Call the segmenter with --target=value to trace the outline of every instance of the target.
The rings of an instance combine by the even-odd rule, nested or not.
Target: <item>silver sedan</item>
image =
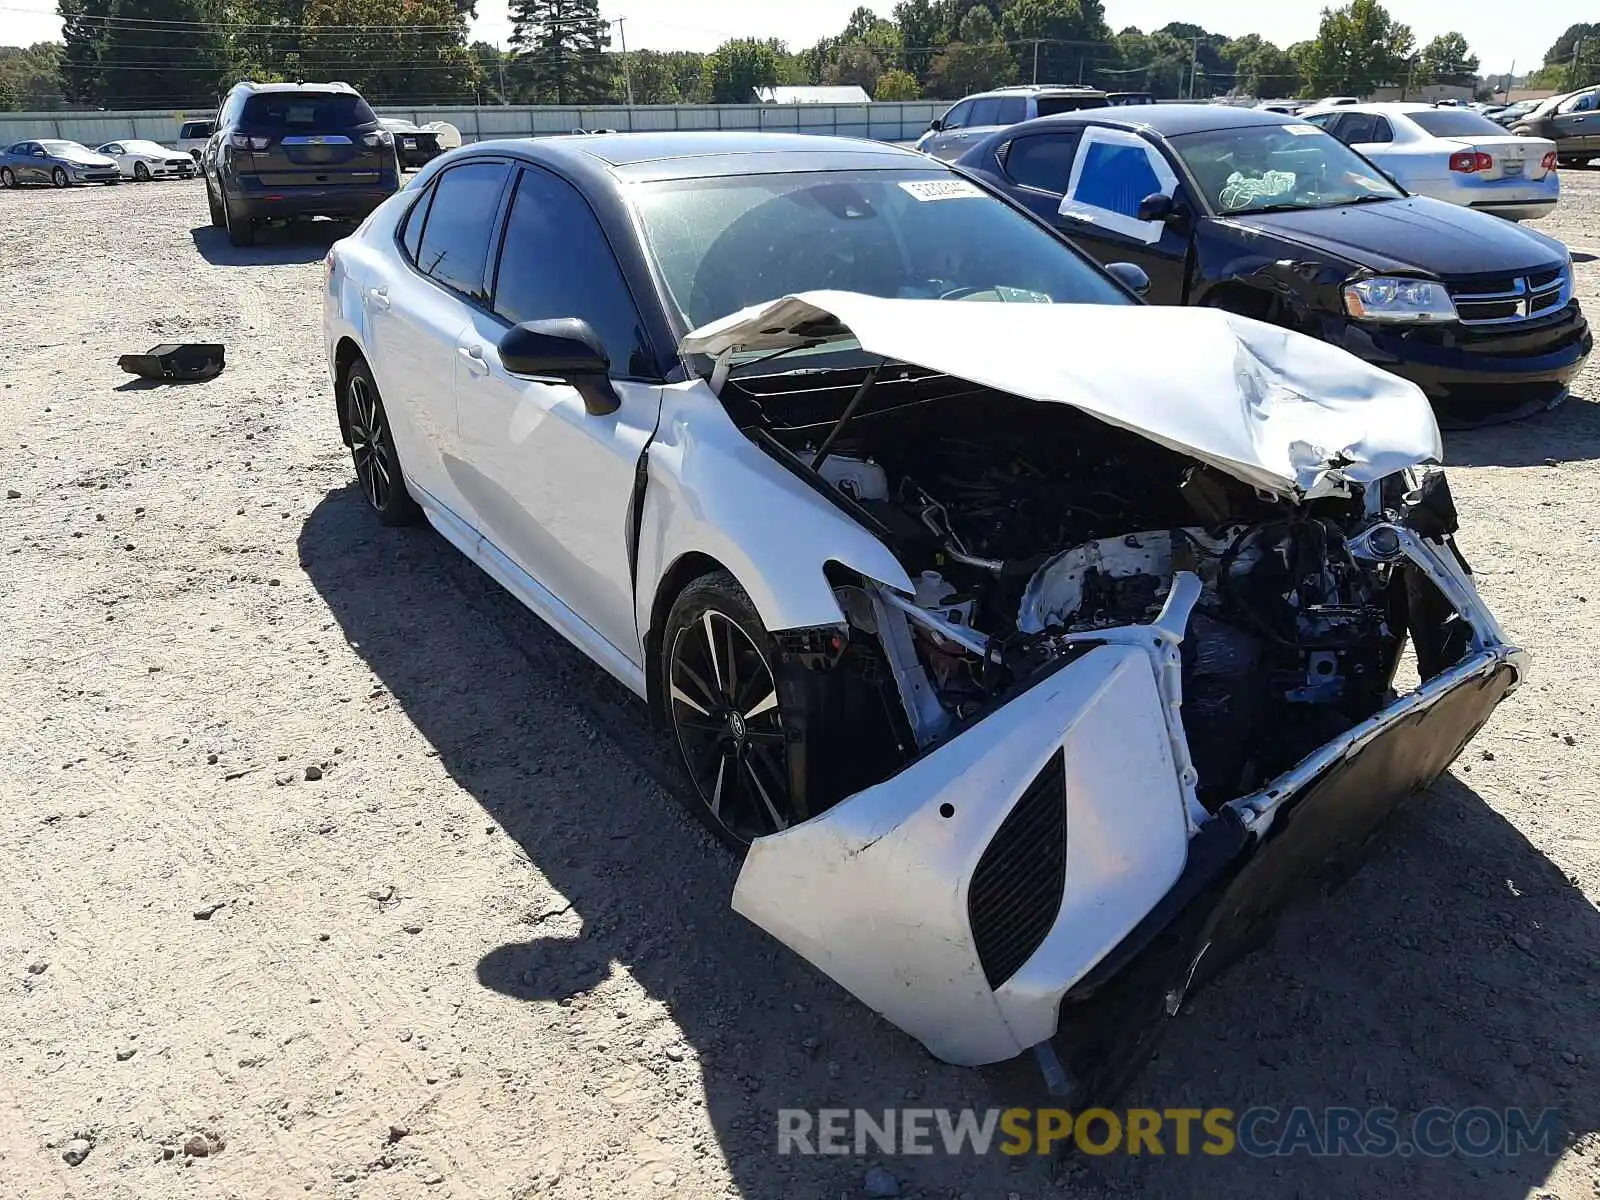
[[[54,139],[17,142],[0,153],[0,187],[9,188],[29,183],[50,184],[57,187],[91,183],[115,184],[120,181],[120,171],[115,160],[74,142]]]
[[[1320,108],[1304,114],[1303,120],[1327,130],[1375,164],[1410,192],[1519,221],[1544,216],[1556,209],[1560,191],[1556,143],[1548,139],[1515,135],[1480,114],[1463,107],[1440,107],[1411,103],[1378,103]]]

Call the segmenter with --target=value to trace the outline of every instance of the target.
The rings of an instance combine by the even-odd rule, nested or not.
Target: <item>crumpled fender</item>
[[[908,594],[915,591],[911,579],[887,547],[828,500],[786,470],[739,431],[705,380],[696,379],[663,388],[660,421],[647,452],[647,477],[639,526],[636,599],[638,627],[643,637],[651,629],[654,600],[670,568],[686,554],[703,553],[723,564],[742,584],[768,631],[776,631],[843,623],[844,618],[823,569],[832,561],[861,575]]]

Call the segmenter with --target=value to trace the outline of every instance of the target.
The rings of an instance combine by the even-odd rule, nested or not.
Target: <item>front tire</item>
[[[741,586],[728,572],[716,572],[692,581],[676,598],[663,631],[661,694],[695,798],[693,813],[726,845],[741,855],[755,838],[778,832],[795,822],[789,787],[789,749],[775,672],[777,647]]]
[[[142,182],[149,182],[151,179],[151,174],[147,165],[143,162],[139,162],[134,165],[133,173],[135,181]]]
[[[69,179],[66,171],[62,167],[57,167],[52,171],[51,178],[53,186],[60,188],[66,188],[69,184]]]
[[[348,431],[355,472],[363,495],[382,523],[391,527],[414,523],[422,513],[408,492],[384,406],[370,368],[364,360],[357,359],[346,372],[341,397],[345,427]]]

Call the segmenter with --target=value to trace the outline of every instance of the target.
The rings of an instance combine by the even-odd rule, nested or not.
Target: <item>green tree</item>
[[[833,85],[853,85],[862,87],[871,95],[875,94],[878,80],[883,71],[882,63],[864,41],[854,41],[846,44],[841,50],[836,61],[824,74],[823,82]]]
[[[941,98],[955,99],[968,94],[1015,82],[1017,77],[1016,61],[1004,43],[997,41],[985,44],[952,43],[936,57],[930,70],[929,93]]]
[[[704,68],[709,99],[715,103],[748,103],[752,101],[754,89],[779,83],[779,58],[787,53],[782,41],[742,38],[726,41],[706,58]]]
[[[478,98],[480,77],[477,59],[466,43],[466,20],[452,0],[310,0],[304,11],[305,29],[301,32],[298,52],[304,78],[339,79],[351,83],[374,105],[402,100],[468,103]],[[498,68],[492,84],[499,87]]]
[[[634,102],[640,104],[674,104],[682,102],[683,98],[678,86],[673,64],[668,55],[657,51],[641,50],[629,53],[629,72]]]
[[[179,107],[213,102],[232,82],[232,54],[222,31],[215,24],[223,14],[208,0],[115,0],[100,46],[99,65],[94,101],[108,108],[133,109]],[[184,70],[171,72],[151,68],[159,63],[180,64]],[[159,52],[150,48],[156,39],[162,44]],[[152,27],[164,31],[153,35]]]
[[[918,99],[921,94],[921,89],[915,76],[906,70],[892,69],[880,74],[872,98],[881,101],[905,101]]]
[[[901,66],[915,76],[920,82],[927,79],[938,48],[947,42],[948,37],[937,10],[931,0],[902,0],[893,7],[894,19],[899,31],[902,48]]]
[[[1299,70],[1290,54],[1256,34],[1250,34],[1227,42],[1220,49],[1220,58],[1225,68],[1233,77],[1233,93],[1264,99],[1280,98],[1296,94],[1300,85]]]
[[[1415,78],[1417,83],[1439,83],[1470,87],[1475,83],[1480,65],[1479,58],[1471,53],[1465,37],[1458,32],[1448,32],[1437,36],[1424,47],[1418,59]]]
[[[512,0],[510,11],[512,27],[510,42],[514,55],[519,99],[532,103],[578,104],[599,103],[611,98],[610,70],[602,57],[610,41],[609,26],[600,16],[598,0]]]
[[[14,101],[14,111],[53,111],[64,107],[65,98],[62,92],[59,71],[60,43],[41,42],[28,47],[0,47],[0,80],[9,85]]]
[[[962,19],[957,32],[958,40],[970,44],[981,44],[994,41],[998,37],[999,29],[992,13],[985,6],[977,5],[967,11]]]
[[[99,92],[99,63],[107,18],[110,14],[111,0],[59,0],[58,12],[63,21],[63,49],[58,63],[62,90],[68,102],[87,103],[97,100]]]
[[[806,84],[817,85],[824,83],[827,76],[837,63],[842,44],[841,38],[836,37],[823,37],[798,55],[801,73]]]
[[[1171,34],[1160,31],[1147,35],[1132,27],[1120,31],[1115,40],[1117,57],[1123,66],[1105,74],[1119,89],[1148,91],[1157,99],[1176,99],[1184,96],[1190,81],[1191,44],[1183,42]],[[1198,95],[1210,91],[1208,81],[1196,80]]]
[[[15,85],[10,78],[4,75],[0,75],[0,111],[20,111],[19,95]]]
[[[1092,80],[1094,62],[1108,58],[1110,32],[1104,21],[1100,0],[1016,0],[1005,11],[1002,22],[1005,38],[1011,43],[1022,77],[1033,80],[1036,61],[1038,82],[1069,83]]]
[[[664,54],[675,87],[684,103],[704,102],[708,97],[704,89],[704,67],[705,55],[691,51],[672,51]]]
[[[1324,9],[1317,37],[1307,44],[1298,62],[1309,95],[1335,93],[1368,96],[1381,84],[1406,78],[1415,40],[1408,25],[1396,22],[1377,0],[1352,0],[1343,9]]]
[[[477,90],[482,103],[493,104],[509,104],[510,80],[508,70],[507,56],[496,46],[480,40],[472,43],[467,50],[473,62]]]

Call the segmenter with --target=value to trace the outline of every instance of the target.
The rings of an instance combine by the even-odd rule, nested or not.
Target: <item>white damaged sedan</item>
[[[1317,340],[1217,310],[1143,307],[1125,286],[1137,269],[1099,270],[1048,227],[942,165],[893,147],[840,139],[695,133],[483,142],[443,156],[328,254],[324,333],[341,428],[366,502],[389,524],[422,517],[646,703],[681,749],[693,809],[744,860],[731,904],[945,1060],[975,1066],[1034,1052],[1055,1092],[1103,1096],[1126,1080],[1189,992],[1253,942],[1294,889],[1352,856],[1396,805],[1442,773],[1525,671],[1478,595],[1453,537],[1457,525],[1430,406],[1416,387]],[[1420,683],[1399,694],[1395,674],[1409,642]]]

